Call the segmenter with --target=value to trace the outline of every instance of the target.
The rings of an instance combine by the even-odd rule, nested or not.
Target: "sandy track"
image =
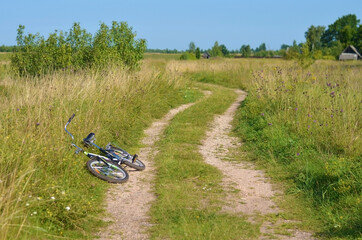
[[[229,149],[235,148],[240,144],[238,139],[228,136],[232,128],[231,123],[237,109],[246,96],[245,92],[237,90],[238,98],[227,110],[224,114],[216,116],[199,149],[206,163],[215,166],[223,173],[222,186],[224,187],[226,194],[222,211],[228,212],[234,214],[241,213],[246,214],[250,222],[255,222],[255,217],[271,213],[279,213],[280,211],[272,200],[273,197],[281,193],[274,190],[270,182],[265,176],[263,171],[255,169],[252,163],[243,162],[239,163],[221,160],[229,157],[228,156]],[[267,222],[263,222],[260,227],[262,235],[259,239],[270,239],[270,234],[281,239],[313,239],[310,233],[303,232],[296,230],[292,231],[292,236],[288,236],[275,235],[273,230],[274,224]],[[238,193],[235,193],[234,189],[238,190]]]
[[[129,181],[123,184],[115,185],[110,188],[107,194],[107,211],[111,217],[109,220],[113,221],[106,229],[99,233],[100,239],[106,240],[111,239],[129,239],[136,240],[149,238],[146,231],[149,226],[150,226],[148,212],[152,202],[157,198],[153,192],[153,183],[155,176],[155,169],[153,163],[153,159],[157,152],[153,145],[158,140],[171,119],[178,113],[193,105],[195,103],[190,103],[171,110],[160,120],[153,123],[152,126],[144,131],[145,136],[142,142],[145,146],[139,152],[139,157],[145,164],[147,168],[143,171],[133,171],[129,168],[127,168],[130,174]]]

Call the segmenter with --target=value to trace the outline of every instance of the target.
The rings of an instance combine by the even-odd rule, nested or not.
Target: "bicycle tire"
[[[127,181],[129,177],[128,173],[122,167],[112,163],[108,162],[106,162],[110,165],[108,167],[107,164],[101,160],[97,158],[91,158],[87,163],[87,167],[90,172],[97,177],[101,179],[110,183],[122,183]]]
[[[135,169],[139,171],[141,171],[145,169],[145,165],[141,160],[137,159],[136,160],[133,164],[132,161],[133,160],[124,160],[123,162],[125,165]]]

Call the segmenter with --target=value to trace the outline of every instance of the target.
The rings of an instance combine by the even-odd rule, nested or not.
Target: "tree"
[[[306,33],[305,31],[306,44],[308,45],[309,51],[313,52],[312,51],[321,49],[321,38],[323,34],[325,31],[325,27],[323,26],[317,26],[312,25],[312,27],[311,25]]]
[[[255,52],[266,51],[266,44],[265,43],[261,43],[263,44],[259,44],[261,45],[255,49]]]
[[[196,48],[196,46],[194,42],[190,42],[189,45],[189,50],[188,51],[192,53],[194,53]]]
[[[214,57],[219,56],[223,56],[223,54],[220,47],[218,43],[218,41],[216,41],[210,52],[210,55]]]
[[[220,47],[221,51],[223,55],[224,56],[228,56],[229,55],[229,51],[225,45],[223,44],[221,44]]]
[[[362,25],[360,25],[355,36],[354,43],[355,41],[356,46],[360,53],[361,51],[362,53]]]
[[[286,44],[282,44],[280,49],[283,50],[281,49],[286,50],[290,47],[290,46]]]
[[[241,53],[243,57],[249,57],[251,54],[251,49],[250,45],[242,45],[241,49],[240,50]]]
[[[195,53],[196,59],[200,59],[201,55],[200,49],[198,46],[195,51]]]
[[[298,45],[297,44],[295,40],[293,41],[293,45],[289,47],[289,48],[286,53],[286,59],[297,59],[299,57],[300,53],[300,46]]]
[[[326,30],[322,36],[321,40],[324,45],[329,47],[333,44],[332,43],[338,40],[341,42],[344,47],[348,45],[350,40],[350,36],[352,35],[353,36],[357,34],[358,28],[360,21],[354,14],[349,14],[337,19],[333,24],[329,25],[327,30]],[[353,41],[349,43],[356,44]],[[345,26],[350,26],[350,28],[348,27]],[[353,37],[351,38],[355,40]]]

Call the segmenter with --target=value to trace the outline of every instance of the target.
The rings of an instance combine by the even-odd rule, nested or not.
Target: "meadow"
[[[294,61],[258,59],[217,59],[193,61],[179,61],[168,55],[164,58],[147,54],[139,72],[133,72],[113,67],[103,70],[85,70],[74,73],[58,72],[40,77],[11,77],[5,64],[0,70],[0,142],[1,146],[0,163],[0,239],[24,239],[91,238],[103,224],[104,208],[103,202],[108,185],[89,174],[85,167],[86,157],[75,154],[63,126],[72,113],[77,113],[69,129],[79,141],[90,132],[95,132],[100,146],[112,141],[124,147],[131,152],[137,152],[144,129],[155,119],[162,117],[168,110],[183,103],[195,101],[201,97],[200,88],[207,88],[214,92],[214,106],[205,101],[177,118],[165,133],[165,139],[158,144],[162,148],[157,165],[160,171],[155,187],[161,201],[156,203],[150,211],[154,222],[166,221],[152,229],[152,238],[181,238],[191,234],[203,237],[211,229],[215,230],[215,237],[227,239],[222,230],[226,226],[234,237],[243,232],[254,238],[259,232],[242,218],[215,214],[217,203],[204,211],[195,211],[186,206],[198,206],[202,199],[213,199],[217,202],[222,193],[216,179],[221,176],[214,168],[205,166],[199,156],[192,155],[213,114],[222,112],[232,100],[229,88],[240,88],[248,91],[248,97],[239,110],[234,123],[234,134],[240,137],[244,143],[241,150],[247,153],[247,160],[254,162],[285,190],[287,202],[280,207],[291,208],[297,219],[306,220],[303,228],[314,231],[318,237],[342,239],[361,237],[361,127],[360,122],[362,97],[361,84],[362,62],[318,61],[305,70]],[[193,185],[201,186],[211,184],[215,191],[199,196]],[[170,154],[180,163],[169,162]],[[185,168],[186,177],[182,176],[179,167]],[[174,198],[186,192],[187,198]],[[189,159],[191,165],[179,164]],[[306,216],[302,211],[307,208],[311,209]],[[174,189],[183,191],[172,196]],[[217,229],[215,223],[226,224]],[[187,176],[191,181],[183,181]],[[206,86],[202,83],[215,84]],[[202,174],[200,179],[195,175]],[[184,152],[185,147],[190,154]]]
[[[301,199],[314,209],[313,218],[318,219],[320,223],[315,230],[321,237],[354,238],[361,236],[361,165],[362,155],[361,128],[360,119],[362,115],[362,95],[361,82],[362,66],[361,62],[318,61],[309,68],[303,69],[297,62],[281,60],[242,60],[229,59],[206,62],[187,62],[170,64],[169,67],[175,71],[185,72],[190,78],[200,82],[207,82],[230,87],[243,88],[248,92],[248,97],[239,110],[235,123],[235,132],[244,142],[243,148],[248,154],[250,160],[258,163],[262,168],[267,170],[271,177],[278,182],[286,185],[286,193]]]

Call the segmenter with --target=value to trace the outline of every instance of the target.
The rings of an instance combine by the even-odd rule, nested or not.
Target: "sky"
[[[249,44],[252,48],[256,48],[262,43],[266,43],[267,49],[276,50],[283,44],[292,44],[295,39],[299,43],[305,41],[304,34],[311,25],[321,25],[327,27],[340,17],[349,14],[356,14],[358,19],[362,19],[362,0],[247,0],[184,0],[180,1],[164,0],[86,0],[1,0],[0,17],[0,45],[16,45],[16,31],[19,25],[25,25],[25,33],[39,33],[46,37],[55,30],[68,31],[74,22],[79,22],[82,28],[93,34],[97,31],[101,22],[110,25],[112,21],[126,21],[137,34],[137,38],[143,38],[147,40],[147,47],[153,49],[169,49],[186,50],[192,40],[200,49],[207,49],[212,47],[217,40],[219,44],[223,44],[230,50],[239,49],[244,44]]]

